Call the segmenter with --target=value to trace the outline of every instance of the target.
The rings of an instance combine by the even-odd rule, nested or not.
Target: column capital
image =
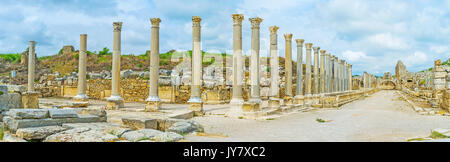
[[[326,57],[330,57],[332,55],[330,53],[326,53],[325,55]]]
[[[233,21],[235,25],[242,25],[242,22],[244,18],[244,15],[242,14],[232,14]]]
[[[194,25],[200,25],[201,20],[202,20],[200,16],[192,16],[192,21]]]
[[[37,43],[34,41],[29,41],[30,46],[31,45],[35,45]]]
[[[161,23],[161,19],[159,18],[151,18],[150,21],[152,25],[152,27],[159,27],[160,21]]]
[[[251,21],[252,28],[259,28],[260,27],[260,23],[264,20],[263,19],[258,17],[253,17],[255,18],[249,18],[250,23]]]
[[[315,53],[318,52],[319,52],[320,48],[321,47],[315,46],[317,47],[312,47]]]
[[[307,49],[311,49],[311,48],[313,44],[311,43],[307,43],[305,44],[306,48]]]
[[[122,22],[113,22],[114,31],[121,31],[122,27]]]
[[[325,55],[326,51],[327,50],[320,50],[321,55]]]
[[[80,36],[87,36],[87,34],[80,34]]]
[[[304,42],[304,39],[296,39],[295,41],[297,42],[297,46],[302,47]]]
[[[277,26],[270,26],[269,29],[271,33],[272,34],[276,34],[278,29],[280,28]]]
[[[292,34],[291,33],[287,33],[285,34],[284,35],[284,36],[286,40],[287,41],[291,41],[292,39]]]

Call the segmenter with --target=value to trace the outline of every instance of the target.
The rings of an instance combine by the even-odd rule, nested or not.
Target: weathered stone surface
[[[194,111],[192,110],[188,110],[178,113],[172,114],[168,116],[169,118],[180,119],[189,119],[194,117]]]
[[[75,128],[48,136],[44,141],[45,142],[109,142],[118,140],[120,139],[116,136],[98,129],[93,129],[89,128],[79,127],[80,128]]]
[[[13,93],[24,93],[26,91],[26,87],[22,85],[7,85],[8,92]]]
[[[45,126],[43,127],[24,128],[21,128],[16,131],[16,136],[20,138],[22,138],[26,140],[40,140],[44,139],[48,136],[59,132],[67,130],[68,129],[60,126]]]
[[[6,116],[9,116],[15,119],[41,119],[48,118],[49,116],[48,110],[42,109],[10,109],[7,113],[6,111]]]
[[[39,127],[46,126],[50,126],[61,125],[64,123],[85,123],[102,122],[106,122],[106,118],[104,117],[100,117],[92,115],[79,115],[79,118],[61,118],[55,119],[51,118],[41,119],[21,119],[23,120],[15,119],[11,118],[13,117],[7,116],[3,118],[3,119],[7,129],[14,133],[15,133],[17,129],[22,128]]]
[[[22,106],[20,107],[27,108],[35,109],[39,108],[39,99],[38,101],[39,93],[37,92],[27,92],[22,94]]]
[[[168,142],[175,141],[183,139],[183,136],[180,135],[172,132],[164,132],[152,129],[140,129],[142,130],[131,131],[127,132],[122,135],[122,137],[129,141],[135,142],[139,141],[148,140],[152,140],[162,142]]]
[[[22,98],[20,94],[18,93],[10,93],[6,94],[0,95],[0,109],[5,110],[7,110],[15,108],[21,108],[22,106]]]
[[[166,130],[169,132],[174,132],[180,134],[190,133],[195,131],[202,132],[203,132],[203,128],[198,122],[194,121],[181,121],[183,122],[178,122],[174,123],[171,127]]]
[[[27,142],[27,141],[21,138],[17,137],[14,136],[8,133],[5,133],[3,137],[3,141],[6,142]]]
[[[122,118],[122,121],[123,125],[129,126],[130,128],[134,130],[141,129],[157,129],[158,127],[158,123],[156,119],[145,119],[127,118]]]
[[[61,118],[78,118],[77,112],[75,110],[71,109],[50,109],[49,111],[48,109],[49,115],[50,117],[54,119]]]
[[[81,128],[88,128],[102,131],[116,136],[121,137],[123,133],[130,131],[132,129],[126,128],[121,128],[121,126],[120,124],[101,122],[97,122],[99,123],[67,123],[62,125],[62,127],[70,129]]]
[[[86,114],[95,115],[101,117],[106,117],[107,113],[105,110],[101,109],[87,108],[83,108],[85,109],[81,109],[81,114]]]

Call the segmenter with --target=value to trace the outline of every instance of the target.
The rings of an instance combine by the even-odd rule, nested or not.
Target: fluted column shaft
[[[78,76],[77,95],[73,98],[83,100],[88,98],[86,94],[86,74],[87,54],[87,34],[81,34],[80,37],[80,42],[79,57],[78,72]]]
[[[36,64],[35,57],[35,41],[30,41],[29,43],[28,60],[28,92],[32,92],[36,91],[34,89],[35,71],[35,66],[36,68],[35,62]]]
[[[330,89],[331,89],[330,85],[331,77],[331,73],[330,54],[328,53],[326,53],[325,58],[326,58],[326,62],[325,67],[326,65],[325,71],[326,69],[325,75],[326,73],[326,84],[325,82],[326,86],[325,84],[326,89],[326,93],[330,93]]]
[[[326,50],[320,50],[320,86],[319,84],[320,89],[320,93],[325,93],[325,56]]]
[[[159,18],[151,18],[150,21],[152,25],[151,28],[151,41],[150,62],[150,66],[149,68],[150,76],[149,95],[146,101],[160,101],[160,99],[158,95],[158,89],[159,69],[159,25],[161,21]]]
[[[233,14],[232,16],[234,24],[233,25],[233,72],[232,70],[233,75],[233,79],[232,98],[230,102],[230,103],[235,104],[240,104],[244,101],[243,98],[242,90],[243,86],[243,77],[244,79],[243,73],[244,69],[242,58],[242,21],[245,17],[241,14]]]
[[[273,97],[278,98],[279,96],[279,71],[278,49],[277,48],[277,30],[280,28],[276,26],[271,26],[270,28],[269,26],[270,34],[270,55],[271,59],[270,62],[271,66],[270,70],[271,74],[271,88],[270,86],[271,92],[271,97]]]
[[[250,76],[251,84],[251,92],[250,97],[251,95],[251,100],[254,102],[260,103],[261,102],[260,91],[260,78],[259,74],[260,64],[260,24],[262,21],[262,19],[258,17],[254,18],[249,19],[252,25],[252,30],[251,51],[251,55],[250,66],[251,66],[250,70],[251,74]]]
[[[292,44],[292,34],[286,34],[284,35],[285,39],[285,75],[286,83],[285,92],[286,96],[293,96],[292,89]]]
[[[313,94],[318,94],[319,92],[319,53],[320,47],[313,47],[314,53],[314,89]]]
[[[297,45],[297,78],[296,95],[303,95],[303,69],[302,65],[303,61],[303,47],[304,39],[296,39]]]
[[[202,63],[201,42],[201,24],[200,26],[201,18],[198,16],[193,16],[192,19],[193,24],[192,29],[192,79],[191,92],[191,96],[188,102],[198,103],[202,103],[201,94],[201,89],[202,67]]]
[[[306,90],[305,93],[306,95],[310,95],[311,93],[312,82],[311,73],[311,57],[312,43],[307,43],[305,44],[306,48],[306,75],[305,86]]]
[[[333,92],[338,92],[338,82],[339,84],[338,79],[339,79],[338,76],[338,59],[335,55],[333,58],[333,73],[334,71],[333,76]]]

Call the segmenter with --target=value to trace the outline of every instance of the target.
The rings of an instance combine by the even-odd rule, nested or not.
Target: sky
[[[79,49],[79,34],[88,34],[88,51],[98,51],[105,47],[112,49],[113,33],[113,22],[122,20],[122,54],[141,54],[150,49],[150,33],[151,27],[150,18],[157,17],[161,18],[160,31],[160,54],[172,49],[182,51],[192,49],[192,16],[202,17],[201,28],[202,50],[210,52],[223,52],[232,53],[233,27],[232,14],[244,14],[243,29],[243,49],[245,55],[249,55],[251,46],[251,24],[248,19],[252,17],[259,17],[263,19],[261,26],[261,56],[269,56],[269,26],[278,25],[278,43],[279,55],[284,57],[285,40],[283,34],[293,33],[292,49],[293,59],[296,59],[296,46],[295,39],[305,39],[305,43],[311,43],[344,60],[353,65],[353,74],[360,74],[365,71],[380,76],[385,72],[395,73],[395,66],[398,60],[402,60],[408,71],[418,71],[432,67],[434,60],[447,60],[450,56],[450,1],[440,1],[418,0],[413,1],[395,0],[234,0],[94,0],[90,1],[84,0],[0,0],[0,23],[0,53],[19,53],[25,50],[31,40],[36,41],[36,52],[38,56],[54,55],[65,45],[73,45],[75,49]]]

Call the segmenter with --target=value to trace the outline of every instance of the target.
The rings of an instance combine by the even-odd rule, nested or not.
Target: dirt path
[[[228,118],[218,116],[198,117],[194,119],[205,125],[205,132],[210,133],[217,133],[226,135],[229,137],[208,137],[191,135],[187,135],[186,139],[190,141],[405,141],[412,138],[428,136],[432,128],[450,128],[450,117],[444,116],[426,116],[420,115],[412,110],[405,101],[398,99],[398,94],[394,91],[381,91],[367,98],[350,103],[343,106],[339,110],[333,109],[321,109],[310,112],[290,114],[273,120],[268,120],[262,121]],[[331,122],[320,123],[316,121],[317,117]]]

